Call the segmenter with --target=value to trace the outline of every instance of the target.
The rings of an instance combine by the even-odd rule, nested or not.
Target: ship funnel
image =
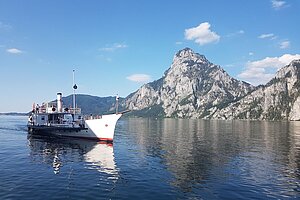
[[[58,112],[62,112],[62,93],[57,93],[57,110]]]

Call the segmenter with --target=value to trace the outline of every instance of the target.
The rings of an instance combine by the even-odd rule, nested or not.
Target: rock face
[[[123,110],[128,109],[132,110],[131,115],[145,117],[166,117],[189,118],[222,119],[248,119],[271,120],[300,120],[300,59],[292,61],[290,64],[280,69],[276,74],[266,85],[262,85],[255,87],[249,84],[235,79],[228,75],[221,67],[210,62],[202,55],[194,52],[191,49],[187,48],[178,52],[174,57],[172,65],[164,74],[162,78],[144,85],[139,89],[125,98],[120,98],[119,110]],[[115,102],[115,97],[98,97],[87,95],[77,95],[77,100],[78,106],[82,108],[84,114],[101,114],[114,112],[116,107]],[[72,105],[72,98],[69,96],[63,98],[64,105]]]
[[[265,85],[257,87],[254,91],[238,101],[230,103],[228,106],[214,113],[210,118],[225,119],[253,119],[280,120],[284,119],[293,120],[300,120],[300,98],[299,94],[300,84],[300,60],[294,60],[288,65],[282,68],[276,73],[275,77],[271,80]]]
[[[218,111],[227,106],[231,103],[240,99],[255,89],[255,87],[247,83],[235,79],[228,75],[220,66],[212,64],[204,56],[194,52],[191,49],[187,48],[178,52],[174,57],[171,67],[167,70],[162,78],[156,81],[144,85],[138,90],[127,97],[123,103],[124,106],[131,110],[139,110],[143,114],[147,114],[168,117],[191,118],[211,118]]]
[[[249,84],[235,79],[228,75],[221,67],[210,62],[202,55],[194,52],[190,48],[185,48],[177,53],[174,57],[171,67],[165,72],[163,77],[158,80],[144,85],[139,89],[124,99],[122,106],[132,110],[133,115],[138,116],[192,118],[223,119],[249,119],[272,120],[280,120],[284,119],[293,120],[300,120],[300,60],[296,60],[292,62],[278,71],[273,79],[266,84],[255,87]]]

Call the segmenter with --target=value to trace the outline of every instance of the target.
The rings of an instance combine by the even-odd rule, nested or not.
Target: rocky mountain
[[[172,64],[160,79],[144,85],[140,89],[124,98],[120,98],[119,110],[129,109],[133,111],[129,115],[144,117],[165,117],[188,118],[223,119],[248,119],[271,120],[300,120],[300,60],[295,60],[288,65],[282,68],[276,73],[275,77],[266,84],[255,87],[247,83],[234,79],[224,71],[221,67],[210,62],[204,56],[194,52],[190,48],[185,48],[177,53],[174,57]],[[115,97],[99,97],[78,94],[76,97],[78,106],[82,108],[83,114],[102,114],[115,112]],[[72,105],[72,96],[63,97],[63,105]]]
[[[255,90],[243,98],[235,102],[230,103],[228,106],[214,113],[210,116],[211,118],[224,119],[253,119],[280,120],[284,119],[293,120],[300,120],[300,60],[294,60],[288,65],[282,68],[276,73],[275,77],[271,80],[265,85],[257,87]]]
[[[204,56],[194,52],[190,48],[185,48],[177,53],[174,57],[171,67],[166,71],[161,79],[144,85],[135,92],[129,95],[123,102],[123,106],[134,111],[133,114],[143,116],[171,117],[188,118],[210,118],[215,112],[244,97],[255,89],[255,87],[247,83],[234,79],[224,71],[221,67],[210,62]]]

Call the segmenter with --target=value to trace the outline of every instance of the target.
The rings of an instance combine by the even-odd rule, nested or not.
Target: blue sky
[[[78,88],[77,92],[98,96],[113,96],[117,94],[124,97],[138,89],[144,83],[158,79],[170,67],[174,54],[179,50],[190,46],[194,51],[206,56],[208,60],[223,67],[229,74],[238,79],[250,82],[255,85],[264,83],[270,79],[279,68],[296,58],[300,58],[300,14],[300,1],[294,0],[255,0],[249,1],[227,0],[212,0],[208,1],[194,0],[181,1],[173,0],[160,1],[156,0],[149,1],[139,0],[93,0],[53,0],[49,1],[29,0],[25,1],[13,0],[0,0],[0,87],[1,91],[0,106],[0,112],[8,112],[12,111],[25,112],[30,110],[33,102],[39,103],[55,99],[57,91],[69,96],[72,92],[72,70],[75,69]]]

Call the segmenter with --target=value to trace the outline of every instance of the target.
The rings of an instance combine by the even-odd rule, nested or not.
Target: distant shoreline
[[[22,113],[14,112],[11,112],[7,113],[0,113],[0,116],[4,115],[13,116],[25,116],[29,114],[27,113]]]

